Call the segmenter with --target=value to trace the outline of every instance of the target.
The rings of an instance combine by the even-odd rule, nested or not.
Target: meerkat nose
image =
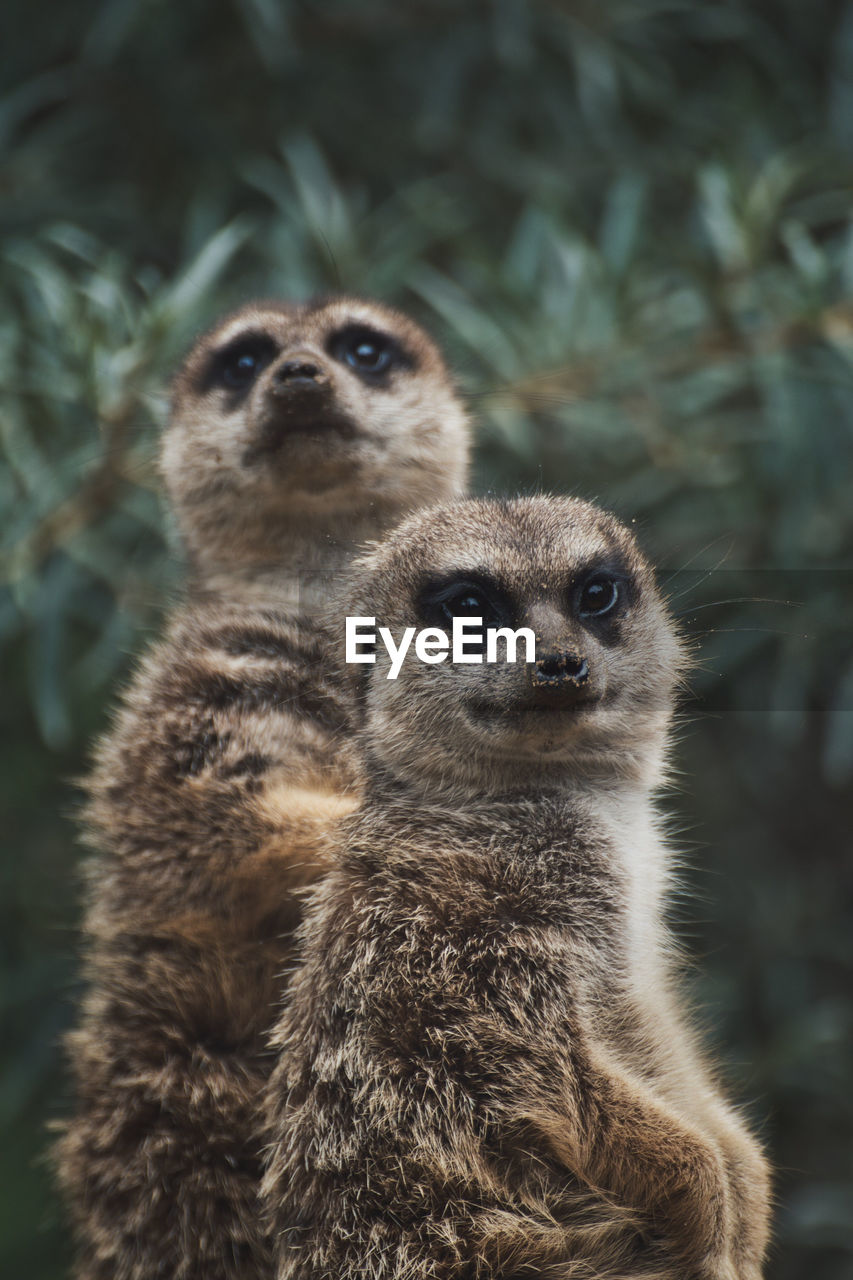
[[[531,674],[531,679],[535,688],[576,689],[587,681],[589,674],[589,668],[587,659],[572,652],[564,651],[547,654],[535,660]]]
[[[322,387],[327,381],[329,377],[323,368],[311,358],[298,356],[284,361],[275,369],[273,376],[273,383],[275,388],[301,390],[309,390]]]

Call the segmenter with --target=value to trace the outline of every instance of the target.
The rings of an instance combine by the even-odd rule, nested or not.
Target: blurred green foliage
[[[3,1076],[0,1088],[0,1271],[45,1280],[64,1275],[68,1249],[42,1163],[45,1123],[65,1107],[55,1041],[71,1017],[78,912],[72,782],[132,655],[152,633],[180,578],[157,497],[155,457],[168,377],[193,334],[226,307],[256,293],[296,296],[339,287],[387,296],[418,314],[443,341],[480,424],[479,489],[547,488],[594,496],[637,523],[698,651],[680,750],[681,786],[675,802],[691,891],[677,913],[697,959],[696,989],[710,1032],[769,1144],[779,1172],[774,1280],[846,1280],[853,1272],[853,1009],[851,1005],[853,726],[853,5],[847,0],[468,0],[326,0],[48,1],[39,7],[7,0],[0,17],[0,383],[0,644],[2,648],[2,954]]]

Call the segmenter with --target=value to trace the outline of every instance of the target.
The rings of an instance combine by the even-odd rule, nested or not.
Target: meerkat
[[[162,471],[188,554],[191,591],[137,671],[86,784],[88,840],[98,855],[89,868],[89,907],[84,928],[88,990],[77,1029],[67,1039],[77,1106],[58,1143],[58,1174],[76,1234],[78,1280],[253,1279],[273,1274],[269,1244],[259,1223],[260,1142],[256,1108],[270,1059],[265,1043],[299,911],[297,889],[322,872],[324,830],[355,804],[360,780],[348,746],[355,705],[333,674],[318,610],[359,543],[425,502],[459,494],[467,478],[468,428],[465,411],[437,347],[411,318],[372,301],[338,297],[302,306],[254,301],[225,319],[195,345],[174,382],[171,416],[162,444]]]
[[[410,647],[396,677],[380,645],[355,672],[366,709],[359,744],[367,776],[362,806],[339,824],[333,868],[313,893],[301,934],[303,953],[273,1038],[280,1057],[267,1087],[269,1149],[264,1191],[277,1243],[277,1280],[514,1280],[530,1276],[566,1280],[759,1280],[768,1232],[768,1171],[759,1147],[717,1086],[680,1004],[676,951],[663,920],[671,863],[653,798],[664,777],[674,693],[685,658],[648,566],[628,531],[609,515],[581,501],[538,497],[498,503],[473,500],[415,515],[359,562],[345,612],[400,634],[413,627],[435,643],[461,617],[493,630],[529,628],[535,637],[535,662],[452,662],[424,644],[425,661]]]

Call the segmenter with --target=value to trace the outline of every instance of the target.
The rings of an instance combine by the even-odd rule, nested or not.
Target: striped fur
[[[426,498],[455,494],[463,487],[468,444],[465,415],[437,349],[410,319],[364,299],[337,298],[311,304],[252,303],[200,340],[176,381],[172,419],[164,441],[163,468],[189,553],[194,591],[139,668],[87,782],[86,832],[93,849],[84,935],[87,996],[67,1045],[77,1101],[56,1148],[58,1173],[77,1238],[76,1280],[259,1280],[272,1275],[271,1249],[258,1210],[261,1142],[257,1103],[272,1061],[265,1039],[290,961],[303,888],[324,871],[329,832],[357,801],[360,780],[348,749],[355,704],[339,678],[319,616],[334,579],[345,572],[358,539],[375,535]],[[390,335],[404,356],[382,382],[366,380],[335,354],[334,334],[354,325]],[[236,390],[220,383],[221,356],[246,337],[265,360],[254,382]],[[287,388],[285,363],[291,359],[316,370],[322,392]]]
[[[291,936],[299,916],[299,890],[323,870],[326,833],[355,803],[357,781],[347,751],[353,707],[331,679],[318,625],[264,611],[231,613],[223,606],[189,608],[146,659],[99,757],[89,787],[88,822],[97,848],[109,842],[111,856],[90,866],[92,904],[86,921],[88,993],[79,1029],[68,1039],[77,1093],[77,1115],[60,1142],[61,1179],[84,1241],[78,1274],[90,1277],[154,1277],[165,1260],[169,1276],[254,1276],[270,1273],[268,1245],[258,1226],[256,1195],[260,1172],[256,1104],[270,1061],[264,1038],[280,989],[279,976],[291,960]]]

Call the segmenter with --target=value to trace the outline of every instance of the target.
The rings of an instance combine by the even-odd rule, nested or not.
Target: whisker
[[[696,605],[691,607],[688,611],[695,613],[708,609],[727,605],[744,603],[749,604],[769,604],[797,608],[802,607],[804,602],[770,598],[748,596],[750,597],[734,597]]]

